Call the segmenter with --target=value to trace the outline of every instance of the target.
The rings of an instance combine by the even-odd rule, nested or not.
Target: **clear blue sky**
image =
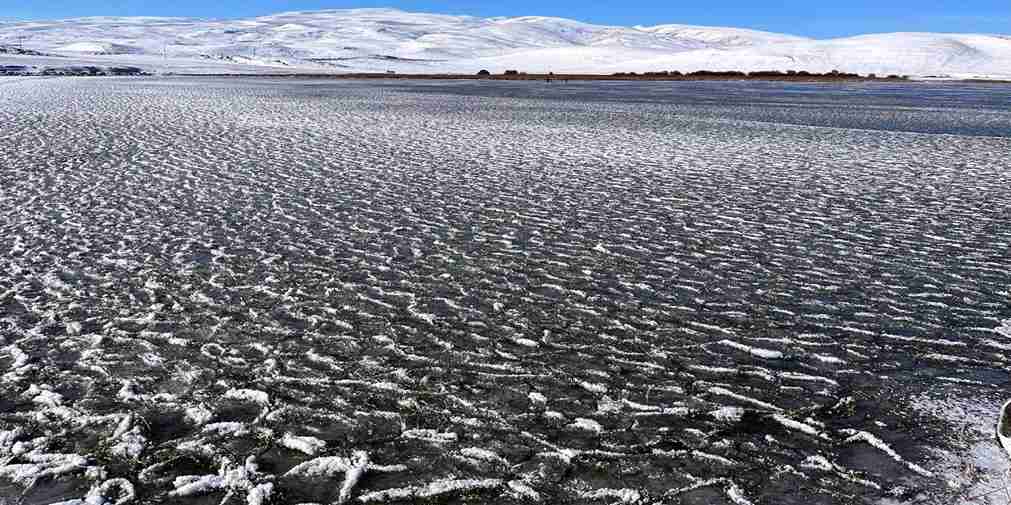
[[[867,33],[895,31],[981,32],[1011,34],[1011,0],[696,0],[692,1],[658,0],[289,0],[0,0],[0,19],[48,19],[94,15],[137,15],[236,18],[296,10],[363,7],[396,7],[404,10],[482,16],[506,16],[529,15],[560,16],[596,23],[621,25],[679,23],[746,27],[822,38]]]

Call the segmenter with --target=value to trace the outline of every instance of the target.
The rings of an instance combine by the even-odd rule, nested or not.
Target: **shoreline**
[[[265,74],[221,73],[206,74],[196,73],[167,73],[159,75],[170,77],[264,78],[318,79],[323,80],[435,80],[458,81],[481,81],[576,82],[700,82],[704,81],[721,82],[784,82],[807,83],[899,83],[917,84],[924,83],[981,84],[1011,84],[1011,80],[967,79],[937,79],[909,77],[877,77],[857,76],[836,77],[824,74],[803,76],[737,75],[619,75],[595,74],[534,74],[481,76],[465,74],[404,74],[370,73],[327,74],[313,73],[287,73]]]
[[[587,73],[556,74],[546,73],[495,74],[487,75],[447,73],[395,73],[365,72],[343,73],[293,72],[262,73],[182,72],[151,72],[137,66],[127,67],[70,66],[62,68],[47,68],[42,71],[28,71],[23,67],[0,65],[0,77],[186,77],[341,80],[415,80],[474,81],[585,82],[764,82],[799,83],[861,83],[956,84],[1004,85],[1011,84],[1011,79],[964,78],[904,76],[891,75],[886,77],[840,73],[817,74],[813,73],[751,72],[728,71],[724,72],[702,71],[684,74],[678,73],[640,73],[593,74]]]
[[[374,73],[323,74],[311,73],[275,74],[187,74],[177,73],[168,75],[194,77],[198,76],[211,77],[257,77],[280,78],[336,79],[357,80],[463,80],[486,81],[539,81],[543,82],[590,81],[651,81],[666,82],[689,81],[762,81],[785,82],[913,82],[906,78],[834,77],[821,75],[799,76],[773,76],[763,75],[759,76],[737,75],[641,75],[585,74],[544,74],[496,75],[484,76],[464,74],[404,74]]]

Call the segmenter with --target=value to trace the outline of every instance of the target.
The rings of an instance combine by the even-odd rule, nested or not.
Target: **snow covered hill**
[[[512,68],[533,72],[590,72],[721,69],[825,71],[835,69],[849,72],[922,75],[945,74],[974,75],[1011,75],[1011,37],[983,35],[891,34],[820,40],[744,29],[679,25],[621,27],[590,24],[567,19],[542,17],[486,18],[405,12],[393,9],[354,9],[307,12],[293,12],[247,19],[211,20],[190,18],[108,17],[0,23],[0,47],[20,47],[55,56],[46,58],[0,51],[0,63],[50,66],[63,64],[114,65],[137,65],[154,72],[330,72],[373,71],[473,73],[483,68],[496,72]]]
[[[709,49],[668,55],[646,60],[626,61],[604,70],[619,69],[634,71],[643,68],[678,69],[684,71],[707,70],[780,70],[793,69],[817,72],[827,72],[836,69],[863,74],[930,76],[944,75],[965,77],[978,76],[1011,76],[1011,36],[967,34],[905,33],[889,33],[828,40],[795,42],[746,47],[730,51]]]

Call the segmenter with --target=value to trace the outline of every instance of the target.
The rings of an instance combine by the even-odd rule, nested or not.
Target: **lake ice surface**
[[[0,79],[0,503],[72,503],[593,503],[753,504],[957,503],[999,485],[1007,462],[988,429],[1007,390],[1011,360],[1011,88],[963,85],[815,85],[740,83],[541,83],[346,81],[283,79],[56,79]],[[1000,492],[970,503],[1002,503]]]

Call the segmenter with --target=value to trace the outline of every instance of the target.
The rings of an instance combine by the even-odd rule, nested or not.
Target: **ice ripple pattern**
[[[1008,139],[798,126],[730,119],[676,104],[605,103],[422,94],[381,86],[302,81],[52,80],[9,81],[0,95],[0,496],[27,503],[383,503],[424,501],[518,503],[865,503],[942,497],[945,489],[931,470],[928,447],[945,428],[906,409],[902,393],[927,378],[988,386],[1006,379],[1011,336],[1007,326],[1011,227]]]

